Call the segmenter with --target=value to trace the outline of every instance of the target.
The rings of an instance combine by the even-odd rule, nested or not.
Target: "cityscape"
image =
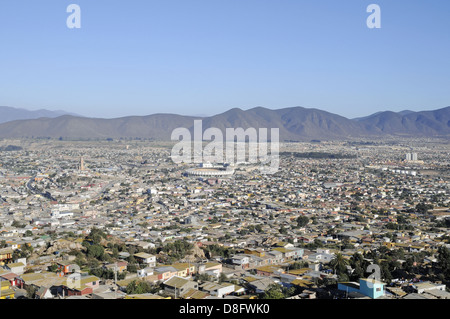
[[[3,140],[0,168],[0,245],[2,298],[73,299],[242,299],[448,299],[450,198],[449,193],[449,140],[395,139],[388,141],[318,141],[299,143],[281,143],[279,171],[274,174],[262,175],[255,163],[238,163],[224,171],[211,164],[196,169],[193,164],[176,164],[169,158],[173,143],[132,140],[86,141],[51,141],[45,140]]]
[[[234,0],[36,1],[2,0],[0,7],[0,265],[0,304],[22,316],[61,314],[85,315],[87,307],[64,307],[64,301],[83,300],[102,316],[117,315],[119,310],[145,316],[188,317],[310,315],[343,315],[357,313],[357,305],[387,317],[396,309],[403,318],[420,307],[416,300],[434,303],[426,310],[437,311],[436,305],[450,299],[450,47],[450,2],[390,1]],[[22,301],[26,307],[14,307]]]

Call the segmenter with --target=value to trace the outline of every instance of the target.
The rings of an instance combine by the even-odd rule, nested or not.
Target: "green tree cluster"
[[[442,246],[438,248],[438,255],[437,259],[438,261],[438,265],[445,280],[450,280],[450,251],[447,247]]]
[[[107,279],[115,279],[115,273],[113,269],[107,269],[102,267],[98,267],[90,270],[90,274],[96,276],[100,278]],[[126,273],[124,272],[120,272],[122,273],[117,272],[117,280],[121,280],[125,279],[126,275]]]
[[[188,242],[184,240],[177,240],[175,241],[167,244],[163,247],[158,249],[157,252],[162,251],[166,253],[167,255],[173,259],[182,259],[188,255],[192,250],[193,248],[193,244]]]
[[[218,257],[229,258],[234,254],[234,250],[230,248],[226,248],[222,246],[216,244],[210,245],[201,248],[205,251],[205,253],[208,258]]]
[[[128,284],[126,288],[126,293],[129,294],[137,294],[154,293],[158,292],[161,288],[160,286],[153,286],[153,285],[146,281],[133,280],[133,281]]]
[[[284,299],[292,296],[296,294],[296,289],[293,287],[288,288],[276,283],[270,285],[260,297],[260,299]]]
[[[297,227],[297,228],[301,228],[307,226],[309,222],[309,218],[305,216],[300,216],[296,219]]]

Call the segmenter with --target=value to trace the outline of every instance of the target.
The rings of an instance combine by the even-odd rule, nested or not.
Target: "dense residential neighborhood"
[[[185,173],[194,166],[186,164],[174,164],[170,158],[170,144],[138,140],[82,141],[48,141],[44,140],[4,140],[1,144],[16,146],[0,152],[0,299],[355,299],[448,299],[450,278],[450,196],[450,167],[448,142],[414,140],[283,143],[280,155],[280,169],[275,175],[264,175],[252,163],[241,163],[233,166],[234,174],[227,176],[193,176]],[[415,156],[408,155],[413,148]]]

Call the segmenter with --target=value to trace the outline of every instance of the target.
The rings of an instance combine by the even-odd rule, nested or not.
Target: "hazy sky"
[[[261,106],[273,109],[296,106],[318,108],[351,118],[389,109],[394,111],[435,109],[450,106],[450,0],[370,0],[122,0],[0,0],[0,105],[36,109],[64,110],[94,117],[113,117],[159,113],[199,114],[212,115],[237,107],[245,109]],[[368,29],[366,7],[373,2],[381,7],[381,29]],[[69,29],[66,24],[68,6],[73,3],[81,7],[81,29]]]

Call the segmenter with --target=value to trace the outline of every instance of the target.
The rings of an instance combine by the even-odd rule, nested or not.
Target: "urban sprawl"
[[[106,141],[69,141],[41,139],[0,140],[0,299],[336,299],[448,299],[450,276],[450,198],[450,149],[448,140],[430,139],[409,139],[341,141],[281,142],[278,173],[263,175],[255,163],[239,163],[220,168],[218,163],[206,163],[201,167],[185,164],[175,164],[170,158],[172,143],[140,140],[110,139]]]

